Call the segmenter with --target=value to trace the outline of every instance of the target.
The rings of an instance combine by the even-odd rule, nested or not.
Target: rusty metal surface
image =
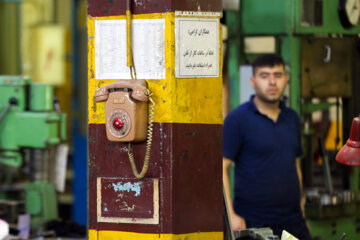
[[[134,14],[159,13],[175,11],[208,11],[215,12],[213,11],[222,12],[222,1],[216,0],[156,0],[158,1],[150,0],[132,0],[131,6],[133,15]],[[126,8],[126,4],[127,0],[88,0],[88,14],[93,17],[104,16],[125,15]]]
[[[222,184],[221,180],[222,168],[221,146],[222,138],[222,125],[198,124],[154,123],[153,142],[149,167],[146,178],[159,178],[159,205],[160,213],[159,218],[160,224],[122,224],[97,222],[97,177],[133,179],[131,168],[127,154],[127,144],[110,142],[106,139],[105,124],[89,124],[89,229],[125,231],[148,233],[171,233],[178,234],[192,232],[207,232],[222,231]],[[145,149],[145,143],[139,143],[132,146],[133,151],[138,164],[138,170],[142,165]],[[106,198],[111,199],[112,193],[108,193]],[[111,207],[116,210],[116,205]]]

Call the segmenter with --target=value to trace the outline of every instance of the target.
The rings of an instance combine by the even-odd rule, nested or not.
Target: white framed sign
[[[175,56],[175,78],[195,78],[218,77],[219,73],[219,19],[209,18],[193,18],[179,17],[175,19],[175,39],[176,43]]]

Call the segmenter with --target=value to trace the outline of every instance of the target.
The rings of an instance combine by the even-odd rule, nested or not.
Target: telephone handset
[[[106,101],[105,106],[106,128],[107,137],[110,141],[129,142],[128,155],[134,176],[139,179],[143,178],[147,172],[150,156],[150,152],[152,141],[152,130],[155,104],[144,80],[120,80],[104,86],[96,90],[94,97],[94,102]],[[134,156],[131,150],[130,142],[140,142],[145,140],[147,138],[144,164],[140,173],[138,171],[136,167]],[[150,112],[148,115],[147,101],[150,100],[152,104],[150,108]]]
[[[149,99],[149,93],[146,82],[143,80],[120,80],[104,86],[96,90],[94,97],[94,102],[106,101],[105,107],[106,129],[107,137],[109,141],[130,142],[141,142],[146,139],[148,119],[148,113],[147,102]]]

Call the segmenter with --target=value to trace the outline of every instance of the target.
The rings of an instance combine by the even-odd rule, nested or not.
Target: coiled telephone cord
[[[131,165],[134,176],[138,179],[142,179],[145,175],[148,169],[150,156],[150,152],[152,143],[153,123],[154,114],[155,108],[155,103],[151,97],[152,94],[148,91],[148,96],[150,101],[152,105],[149,109],[149,118],[147,135],[146,150],[145,154],[144,163],[141,172],[139,173],[136,166],[134,156],[131,150],[131,144],[129,141],[128,148],[128,155]],[[127,1],[126,19],[127,53],[127,65],[130,69],[131,79],[137,79],[136,72],[132,50],[131,27],[131,18],[132,18],[130,1]]]
[[[128,155],[131,165],[134,176],[138,179],[142,179],[145,175],[148,169],[150,156],[150,152],[152,143],[153,129],[153,122],[155,107],[155,103],[151,97],[151,92],[149,95],[149,99],[152,104],[149,110],[149,119],[147,136],[146,149],[145,155],[144,162],[141,172],[139,173],[136,166],[134,156],[132,152],[131,151],[131,144],[129,141],[128,148]]]

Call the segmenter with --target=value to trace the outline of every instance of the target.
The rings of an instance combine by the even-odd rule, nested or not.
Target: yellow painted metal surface
[[[223,240],[223,232],[202,232],[183,234],[155,234],[135,233],[131,232],[111,231],[103,231],[89,230],[89,240],[130,240],[128,239],[137,240],[137,239],[142,240],[185,240],[183,239],[190,240]]]
[[[154,122],[173,123],[193,123],[216,124],[222,124],[222,51],[221,28],[219,23],[219,77],[215,78],[202,78],[180,79],[175,78],[175,14],[172,12],[168,13],[161,13],[133,15],[133,19],[154,19],[165,18],[165,63],[166,79],[146,79],[150,90],[153,94],[153,98],[156,104],[155,111]],[[105,124],[104,102],[96,103],[92,100],[96,89],[117,80],[95,79],[95,27],[94,20],[106,20],[125,19],[125,16],[97,17],[95,18],[88,16],[88,35],[89,53],[88,70],[88,102],[89,124]]]
[[[48,24],[33,27],[30,31],[31,35],[30,42],[32,42],[32,46],[30,48],[30,57],[32,68],[30,75],[34,82],[45,83],[52,84],[56,86],[62,86],[66,84],[66,73],[64,57],[66,52],[65,49],[66,33],[66,29],[59,24],[54,24],[52,25]]]
[[[343,140],[342,135],[343,137],[342,129],[343,129],[342,125],[342,121],[339,122],[339,142],[337,146],[336,147],[335,140],[337,136],[336,135],[336,121],[332,121],[330,124],[330,125],[325,141],[325,148],[328,150],[339,150],[342,146]]]

